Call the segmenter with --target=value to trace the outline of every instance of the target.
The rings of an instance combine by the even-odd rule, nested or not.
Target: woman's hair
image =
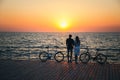
[[[79,38],[80,37],[76,36],[75,40],[78,44],[80,42]]]

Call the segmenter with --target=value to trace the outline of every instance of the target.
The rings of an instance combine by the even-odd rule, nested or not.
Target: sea
[[[81,47],[80,54],[85,51],[86,46],[88,46],[90,50],[91,54],[93,54],[94,55],[96,51],[96,48],[102,49],[99,52],[104,54],[108,56],[109,63],[110,62],[120,62],[120,32],[0,32],[0,59],[5,59],[20,60],[37,59],[39,59],[39,53],[43,51],[47,51],[46,47],[49,46],[50,48],[49,52],[50,50],[51,52],[49,53],[53,53],[54,54],[56,50],[54,47],[55,46],[59,46],[58,51],[64,51],[62,52],[66,55],[67,54],[66,49],[66,39],[68,38],[69,34],[71,34],[73,39],[75,39],[76,36],[79,36],[81,43]]]

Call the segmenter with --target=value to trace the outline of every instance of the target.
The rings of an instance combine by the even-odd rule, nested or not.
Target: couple
[[[74,49],[75,62],[77,65],[78,61],[77,63],[79,52],[80,54],[80,41],[78,36],[76,36],[75,40],[72,39],[72,35],[70,34],[68,39],[66,40],[67,52],[68,63],[73,61],[72,60],[73,47]]]

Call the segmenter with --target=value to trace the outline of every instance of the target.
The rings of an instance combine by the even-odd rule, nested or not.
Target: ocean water
[[[104,33],[90,32],[67,32],[69,33],[61,32],[28,32],[0,32],[0,59],[9,59],[7,58],[16,59],[31,59],[33,58],[38,59],[38,56],[41,51],[45,51],[46,49],[42,47],[49,46],[51,47],[58,46],[63,48],[59,49],[60,50],[64,51],[64,54],[66,54],[66,48],[63,47],[67,47],[66,46],[65,42],[68,37],[69,34],[72,34],[72,38],[75,39],[75,36],[79,36],[79,37],[81,41],[81,48],[86,48],[84,47],[89,46],[89,48],[93,49],[93,50],[97,48],[104,49],[109,49],[105,51],[102,52],[107,55],[109,54],[111,55],[115,55],[115,58],[119,58],[117,59],[112,59],[114,60],[118,60],[119,62],[120,54],[120,34],[119,32],[113,33],[108,32]],[[114,50],[109,50],[111,49],[116,49]],[[82,53],[83,50],[81,50],[81,54]],[[52,48],[51,52],[53,50]],[[95,52],[94,50],[93,52]]]

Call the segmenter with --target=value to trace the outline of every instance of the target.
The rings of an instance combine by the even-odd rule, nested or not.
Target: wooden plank
[[[78,63],[80,64],[75,64],[75,62],[70,63],[64,62],[58,63],[54,61],[50,60],[52,61],[43,62],[45,63],[38,61],[40,60],[30,61],[21,61],[5,60],[0,60],[0,80],[120,80],[120,64],[107,64],[101,65],[97,63],[90,63],[86,64]]]

